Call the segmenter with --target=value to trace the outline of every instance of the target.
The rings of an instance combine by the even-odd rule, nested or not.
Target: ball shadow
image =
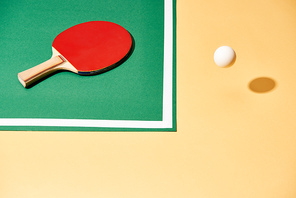
[[[260,77],[253,80],[249,83],[249,89],[254,92],[257,93],[266,93],[272,91],[277,85],[276,81],[268,77]]]

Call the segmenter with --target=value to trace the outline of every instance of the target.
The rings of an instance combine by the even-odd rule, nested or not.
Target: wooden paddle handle
[[[21,83],[24,87],[27,87],[38,80],[52,73],[52,72],[57,70],[59,65],[67,61],[60,56],[59,54],[58,56],[54,56],[50,59],[34,67],[19,73],[18,74],[18,78]]]

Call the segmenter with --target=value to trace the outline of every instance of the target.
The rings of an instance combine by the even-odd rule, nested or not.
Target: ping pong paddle
[[[60,33],[53,41],[52,48],[53,53],[51,58],[47,61],[25,71],[18,73],[18,79],[25,88],[32,84],[54,72],[60,70],[67,70],[82,75],[92,75],[101,73],[109,70],[119,65],[128,58],[132,50],[133,41],[131,35],[126,29],[119,25],[111,22],[103,21],[91,21],[76,25]]]

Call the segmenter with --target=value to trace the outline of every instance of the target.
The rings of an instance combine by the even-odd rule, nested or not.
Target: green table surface
[[[173,46],[172,103],[172,125],[164,128],[153,128],[139,126],[135,127],[117,127],[57,126],[46,123],[52,119],[81,120],[109,120],[154,122],[163,121],[163,107],[167,101],[163,98],[164,80],[164,55],[165,25],[164,20],[166,3],[171,1],[151,0],[63,0],[0,0],[0,15],[1,21],[0,25],[1,73],[0,112],[1,130],[42,130],[95,131],[172,131],[176,131],[176,95],[175,42]],[[128,60],[118,67],[108,72],[99,75],[89,76],[82,76],[69,72],[59,72],[30,88],[24,88],[17,79],[17,73],[39,64],[51,58],[51,46],[54,39],[60,32],[74,25],[88,21],[110,21],[121,25],[131,33],[135,41],[135,48]],[[26,126],[26,124],[18,124],[18,120],[26,119],[43,119],[45,124]],[[173,1],[173,20],[175,25],[175,1]],[[17,124],[5,124],[7,120]],[[175,41],[175,33],[172,41]]]

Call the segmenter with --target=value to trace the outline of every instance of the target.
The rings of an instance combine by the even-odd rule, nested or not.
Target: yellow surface
[[[178,133],[116,133],[4,132],[0,132],[0,198],[79,198],[83,197],[91,198],[209,198],[296,198],[296,192],[296,83],[296,68],[295,64],[296,46],[296,2],[292,0],[250,0],[246,1],[226,0],[178,0],[178,117]],[[220,68],[215,65],[213,59],[214,50],[222,45],[229,45],[237,52],[237,60],[231,68]],[[267,77],[277,84],[275,88],[265,93],[258,93],[249,89],[249,85],[255,78]]]

